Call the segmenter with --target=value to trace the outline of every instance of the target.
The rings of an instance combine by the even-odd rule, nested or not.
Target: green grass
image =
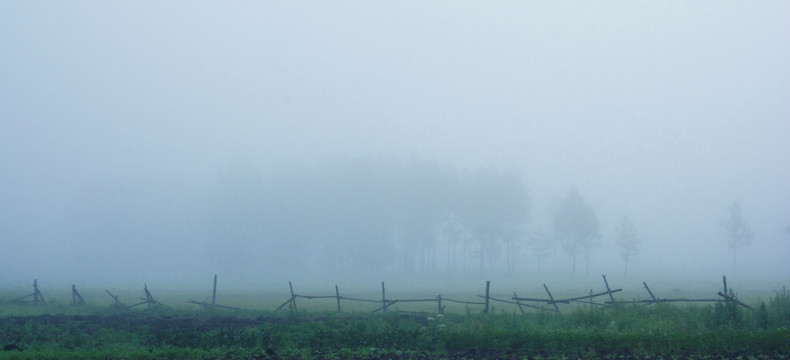
[[[535,312],[514,315],[509,308],[495,308],[487,315],[477,312],[438,314],[428,312],[419,314],[391,311],[385,314],[362,312],[340,313],[299,309],[298,313],[257,310],[236,311],[204,310],[194,307],[177,308],[162,306],[124,311],[103,306],[73,306],[52,302],[45,304],[0,304],[0,346],[13,344],[21,349],[0,352],[0,359],[215,359],[288,358],[556,358],[643,358],[647,357],[736,358],[790,358],[790,294],[784,288],[749,310],[728,302],[706,305],[641,304],[622,302],[610,308],[581,305],[563,308],[563,313]]]

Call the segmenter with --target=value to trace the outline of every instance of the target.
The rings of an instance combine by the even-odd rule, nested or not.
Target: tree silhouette
[[[543,258],[551,253],[555,242],[553,236],[548,234],[541,230],[536,230],[531,233],[528,239],[528,245],[533,254],[533,255],[537,257],[538,277],[541,275],[541,266]]]
[[[586,203],[574,186],[568,193],[555,213],[553,220],[553,228],[554,232],[561,241],[563,249],[568,255],[572,257],[572,275],[575,275],[576,267],[576,260],[578,255],[585,253],[586,265],[585,274],[589,274],[589,251],[593,248],[599,245],[600,234],[599,229],[600,226],[594,211],[590,205]]]
[[[625,268],[624,269],[624,276],[627,276],[628,264],[634,256],[638,254],[638,247],[640,243],[634,224],[628,217],[623,217],[616,227],[617,238],[616,241],[617,245],[622,248],[621,256],[624,261]]]
[[[518,257],[520,234],[530,210],[529,197],[519,174],[511,171],[502,173],[492,168],[480,168],[465,185],[465,194],[462,215],[463,223],[478,246],[475,256],[479,261],[480,272],[484,274],[487,264],[490,269],[493,262],[504,257],[509,275],[514,271]]]
[[[735,201],[728,206],[729,218],[721,222],[721,226],[724,227],[728,235],[728,244],[733,252],[733,273],[736,274],[736,253],[739,248],[749,245],[753,241],[754,234],[750,226],[743,220],[741,212],[741,206],[739,202]]]

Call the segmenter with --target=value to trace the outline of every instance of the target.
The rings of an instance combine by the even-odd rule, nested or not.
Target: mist
[[[632,280],[736,277],[739,281],[785,285],[790,275],[786,260],[790,252],[790,68],[790,4],[783,2],[544,3],[413,2],[397,3],[345,2],[232,3],[190,2],[7,2],[0,3],[0,244],[0,288],[23,286],[32,281],[93,286],[157,281],[174,286],[202,286],[215,273],[230,284],[366,282],[417,278],[438,283],[447,279],[597,279],[601,273]],[[575,267],[559,236],[572,225],[556,226],[570,194],[577,194],[597,223],[594,245],[577,255]],[[754,236],[749,245],[738,248],[736,266],[723,223],[736,200]],[[624,216],[633,222],[640,242],[626,274],[616,226]],[[555,240],[539,262],[533,246],[539,234]]]

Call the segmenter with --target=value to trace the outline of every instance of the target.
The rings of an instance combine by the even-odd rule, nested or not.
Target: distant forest
[[[466,172],[432,162],[403,163],[397,160],[357,159],[313,167],[294,167],[264,175],[242,167],[223,174],[212,187],[209,210],[202,222],[204,234],[214,239],[212,253],[221,261],[262,261],[289,269],[310,269],[329,273],[390,272],[405,273],[473,271],[487,271],[495,265],[513,273],[517,261],[525,256],[522,248],[527,235],[530,201],[527,189],[518,172],[485,167]]]

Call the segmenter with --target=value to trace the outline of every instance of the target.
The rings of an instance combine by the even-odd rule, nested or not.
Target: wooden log
[[[288,300],[276,308],[275,311],[277,311],[281,309],[285,306],[291,304],[293,300],[293,298],[289,298],[289,300]]]
[[[514,301],[505,300],[503,299],[499,299],[494,297],[490,297],[490,300],[493,301],[501,302],[516,305],[518,305],[518,303]],[[539,307],[527,304],[520,304],[523,306],[532,308],[540,310],[545,310]],[[479,295],[477,295],[478,297],[482,298],[485,296]]]
[[[724,298],[726,303],[727,302],[734,302],[739,305],[749,309],[752,309],[752,307],[740,301],[735,298],[721,292],[718,292],[718,295]]]
[[[551,301],[551,303],[554,307],[557,312],[559,312],[559,309],[553,297],[545,283],[544,282],[543,286],[549,297]]]
[[[519,297],[518,299],[519,301],[530,302],[540,302],[548,304],[558,303],[569,304],[569,301],[568,301],[560,299],[551,300],[553,299],[533,298],[529,298]],[[515,300],[517,299],[512,299]]]
[[[718,299],[687,299],[683,298],[677,299],[670,299],[663,298],[655,300],[645,300],[633,301],[639,303],[652,304],[656,303],[675,302],[718,302],[722,300]]]
[[[147,301],[144,301],[128,306],[128,308],[133,308],[137,306],[145,304],[149,304],[149,305],[151,304]]]
[[[338,286],[336,284],[335,286],[336,293],[337,309],[338,313],[342,312],[341,311],[341,304],[340,302],[341,298],[339,292]]]
[[[235,307],[221,305],[215,304],[211,304],[206,301],[200,302],[199,302],[195,300],[191,299],[186,302],[193,304],[199,305],[205,308],[216,308],[232,310],[243,310],[243,309]]]
[[[443,296],[443,301],[451,302],[456,303],[464,304],[469,305],[485,305],[485,302],[478,302],[466,301],[456,300],[444,297]]]
[[[380,311],[386,312],[387,311],[387,307],[399,302],[399,300],[386,300],[386,304],[381,307],[378,308],[373,311],[374,313]]]
[[[18,298],[14,300],[13,301],[13,302],[17,302],[32,296],[34,296],[34,293],[32,293],[27,295],[26,295],[22,297]]]
[[[114,299],[114,305],[119,306],[125,307],[126,308],[127,306],[120,302],[117,296],[111,293],[109,290],[105,289],[106,293]]]
[[[609,290],[605,292],[597,293],[584,296],[577,297],[565,299],[561,299],[565,302],[573,302],[571,301],[578,302],[579,300],[586,299],[590,299],[601,296],[609,294],[611,296],[612,293],[614,293],[622,291],[622,289],[617,289],[613,290]],[[590,302],[584,302],[587,303],[592,303]]]
[[[296,294],[293,296],[297,298],[312,299],[326,299],[331,298],[333,299],[337,297],[336,295],[324,295],[320,296],[306,295],[302,295]],[[378,301],[379,300],[375,301],[378,302]]]
[[[217,280],[217,276],[218,275],[214,274],[213,284],[212,299],[212,305],[215,305],[216,298]]]
[[[381,303],[381,300],[362,299],[358,298],[346,297],[341,297],[341,299],[350,301],[365,302],[377,303]]]
[[[490,292],[489,294],[490,286],[490,281],[486,281],[486,288],[485,303],[485,307],[483,312],[484,314],[488,314],[489,312],[489,300]]]

